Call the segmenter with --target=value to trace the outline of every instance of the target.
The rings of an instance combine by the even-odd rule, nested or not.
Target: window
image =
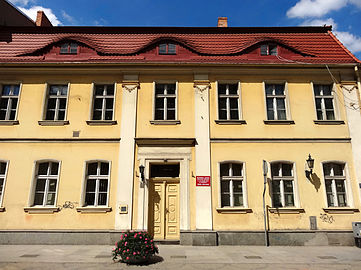
[[[78,44],[76,43],[63,43],[60,48],[60,54],[77,54],[78,50]]]
[[[2,206],[2,202],[3,198],[5,183],[6,179],[7,167],[8,163],[3,161],[0,161],[0,207]]]
[[[260,51],[261,55],[277,55],[278,53],[277,49],[277,45],[273,44],[264,44],[260,46]]]
[[[35,184],[35,191],[33,205],[36,206],[55,206],[58,179],[59,175],[59,162],[41,162],[37,163],[36,169]]]
[[[163,54],[174,55],[176,54],[176,45],[171,43],[164,43],[159,45],[159,54]]]
[[[18,100],[20,88],[20,85],[17,84],[13,85],[8,84],[10,85],[2,85],[2,87],[0,99],[0,120],[15,120],[16,118],[18,104]]]
[[[239,85],[238,83],[228,84],[218,83],[218,116],[220,120],[239,120],[240,118],[239,105]]]
[[[154,119],[157,120],[176,120],[176,83],[165,84],[161,83],[156,83],[155,86],[155,108]]]
[[[110,171],[110,162],[102,162],[98,161],[96,162],[91,162],[87,163],[86,176],[86,182],[85,195],[84,206],[95,206],[93,207],[102,206],[107,206],[108,202],[108,191]]]
[[[222,163],[220,164],[221,200],[221,207],[244,207],[244,175],[243,171],[244,163]]]
[[[326,191],[327,201],[328,207],[344,207],[348,205],[347,201],[346,184],[345,168],[345,164],[339,163],[323,163],[323,170],[324,174]]]
[[[286,99],[285,88],[285,84],[265,84],[266,97],[267,115],[267,119],[270,120],[287,120]]]
[[[60,120],[65,120],[66,113],[67,97],[68,89],[68,85],[50,85],[49,87],[47,101],[45,117],[45,120],[57,121]]]
[[[335,120],[334,99],[332,93],[332,85],[313,84],[316,108],[317,116],[317,120]]]
[[[95,85],[93,107],[92,120],[111,120],[113,119],[114,97],[114,84],[110,84],[106,85]]]
[[[291,207],[295,206],[294,197],[294,178],[293,163],[280,163],[271,163],[272,187],[271,185],[272,193],[272,197],[273,207]]]

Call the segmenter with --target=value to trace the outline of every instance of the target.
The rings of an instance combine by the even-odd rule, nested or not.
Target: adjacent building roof
[[[329,25],[324,27],[172,27],[4,27],[0,28],[0,62],[4,63],[9,62],[69,62],[74,61],[78,62],[121,63],[134,62],[156,63],[161,62],[192,63],[265,64],[351,64],[360,62],[352,53],[347,50],[333,34]],[[48,57],[49,52],[56,46],[66,41],[72,41],[90,49],[95,53],[89,53],[82,56],[56,57],[56,53]],[[172,42],[183,48],[183,53],[172,56],[153,55],[154,48],[162,42]],[[269,43],[276,44],[285,50],[277,55],[261,56],[257,51],[260,45]]]

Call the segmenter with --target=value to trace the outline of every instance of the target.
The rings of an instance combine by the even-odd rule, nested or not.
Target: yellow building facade
[[[350,98],[347,93],[356,93],[357,77],[354,67],[361,64],[340,45],[332,41],[345,55],[342,63],[327,63],[327,59],[308,64],[305,54],[317,54],[291,44],[291,34],[298,31],[300,36],[306,36],[311,30],[323,35],[330,30],[325,28],[251,29],[268,38],[256,41],[238,53],[236,62],[195,62],[184,60],[188,53],[197,53],[196,45],[177,39],[182,29],[154,29],[159,37],[149,37],[149,52],[146,46],[135,54],[132,61],[126,60],[131,56],[104,56],[109,54],[84,35],[95,30],[59,29],[46,30],[59,38],[29,49],[25,43],[23,53],[15,52],[13,58],[22,57],[19,62],[0,57],[1,108],[0,133],[1,190],[0,237],[2,243],[113,243],[123,230],[149,230],[158,241],[178,241],[186,245],[263,245],[265,232],[271,245],[353,245],[351,223],[361,220],[360,186],[356,171],[347,115],[350,108]],[[198,29],[210,40],[220,32],[243,35],[250,29],[216,29]],[[14,49],[21,35],[48,37],[33,30],[9,28]],[[258,54],[252,64],[242,59],[249,54]],[[115,37],[114,51],[118,49],[124,37]],[[104,29],[106,35],[127,29]],[[299,55],[304,63],[286,50]],[[307,159],[314,160],[313,166],[307,165]],[[31,62],[40,55],[44,59]],[[133,29],[137,33],[149,30]],[[283,44],[280,33],[286,36]]]

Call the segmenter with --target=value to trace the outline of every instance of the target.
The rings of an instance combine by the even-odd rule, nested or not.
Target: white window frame
[[[153,82],[153,114],[152,119],[155,121],[177,121],[178,119],[178,81],[172,80],[158,80]],[[155,119],[156,109],[156,84],[175,84],[175,119]],[[163,118],[166,118],[167,111],[166,108],[166,99],[163,99],[163,106],[164,110],[163,114]]]
[[[0,160],[0,163],[5,163],[6,165],[5,173],[4,174],[0,174],[0,178],[1,178],[5,179],[3,181],[3,185],[2,190],[0,190],[1,193],[0,198],[0,208],[3,207],[3,201],[5,188],[7,177],[9,166],[9,161],[7,160]]]
[[[35,161],[31,188],[29,200],[28,204],[30,207],[39,208],[55,207],[57,204],[58,190],[59,182],[60,178],[61,166],[62,165],[60,160],[48,159],[44,159],[46,160],[39,160]],[[47,178],[46,183],[43,200],[43,204],[41,205],[35,205],[35,199],[36,187],[38,176],[38,171],[40,162],[41,163],[52,163],[50,162],[58,163],[58,173],[56,179],[57,183],[56,182],[56,187],[54,203],[53,205],[48,205],[45,203],[46,201],[48,191],[49,183],[49,178],[55,179],[54,178],[51,174],[51,176],[48,174],[44,176],[41,177],[43,178]]]
[[[282,208],[298,208],[300,205],[299,201],[298,186],[297,176],[296,163],[292,161],[286,160],[275,160],[268,163],[269,170],[269,174],[271,181],[280,181],[280,188],[281,200]],[[272,174],[272,167],[270,167],[274,164],[288,164],[292,165],[292,173],[291,171],[292,176],[279,176],[273,177]],[[285,201],[284,186],[283,182],[284,180],[289,181],[291,180],[293,184],[293,195],[294,205],[292,206],[285,206]],[[277,207],[274,206],[273,191],[272,184],[270,185],[271,195],[272,207]],[[279,169],[281,171],[282,166],[280,166]]]
[[[340,114],[338,106],[338,102],[336,100],[337,97],[335,96],[336,90],[336,84],[332,82],[318,81],[312,81],[311,83],[311,87],[313,99],[315,115],[315,119],[318,121],[332,121],[339,120],[340,118]],[[330,96],[325,96],[326,97],[332,97],[334,112],[335,118],[336,119],[332,120],[325,119],[326,115],[326,111],[324,103],[324,98],[322,98],[321,105],[323,119],[318,119],[317,112],[316,101],[316,97],[314,89],[314,85],[331,85],[332,87],[331,91],[332,95]],[[323,97],[323,96],[319,96],[319,97]]]
[[[323,179],[324,187],[324,196],[326,208],[336,208],[353,207],[353,199],[351,186],[349,176],[348,167],[347,162],[336,160],[327,160],[329,161],[325,161],[321,162],[321,166]],[[343,178],[335,179],[339,177],[336,177],[332,175],[330,177],[326,177],[324,172],[323,165],[329,163],[333,163],[340,164],[344,166],[344,174]],[[346,199],[346,206],[338,206],[337,192],[336,190],[335,181],[333,180],[344,180],[345,193]],[[335,203],[335,206],[329,206],[328,203],[327,197],[326,182],[326,178],[332,178],[332,187],[333,198]],[[331,173],[331,175],[333,170],[332,168]]]
[[[225,160],[227,161],[222,161],[218,163],[218,173],[217,177],[218,181],[218,208],[222,209],[233,208],[248,208],[247,184],[246,177],[246,163],[242,161],[236,160]],[[230,206],[223,206],[222,208],[222,188],[221,184],[222,180],[221,171],[221,165],[224,164],[235,164],[241,164],[242,166],[242,176],[235,180],[239,180],[243,183],[242,184],[243,206],[234,206],[233,193],[233,188],[232,181],[235,177],[231,176],[227,178],[230,178]]]
[[[56,122],[57,121],[67,121],[67,116],[69,99],[70,87],[70,82],[66,82],[62,81],[59,82],[55,81],[53,82],[47,82],[45,85],[45,92],[43,106],[42,114],[42,118],[40,118],[44,121]],[[53,85],[67,85],[67,93],[65,111],[64,120],[46,120],[47,107],[49,98],[50,85],[51,86]],[[56,108],[56,114],[54,115],[57,115],[58,111]]]
[[[111,176],[111,161],[107,160],[102,160],[96,159],[98,160],[89,160],[85,161],[84,168],[84,175],[83,179],[84,179],[82,187],[81,198],[81,207],[90,208],[107,208],[109,205],[110,190]],[[86,205],[85,201],[86,197],[86,191],[87,183],[89,178],[87,173],[88,171],[88,164],[90,164],[91,163],[98,163],[97,168],[97,175],[92,175],[91,179],[92,178],[97,178],[96,180],[95,197],[94,205]],[[107,198],[106,205],[99,205],[97,204],[98,200],[99,190],[99,180],[103,180],[101,179],[107,179],[108,183],[107,188]],[[100,163],[108,163],[109,165],[109,169],[108,174],[107,176],[101,175],[100,174]]]
[[[216,100],[216,106],[217,112],[216,110],[217,118],[218,120],[229,121],[234,121],[241,120],[243,119],[242,110],[242,106],[241,108],[242,103],[241,96],[241,82],[239,81],[224,81],[220,80],[216,82],[216,95],[217,93]],[[230,103],[229,99],[233,97],[234,99],[235,97],[235,95],[227,95],[227,91],[226,94],[224,97],[227,98],[226,104],[227,112],[227,119],[220,119],[219,110],[219,85],[222,84],[237,84],[238,86],[237,94],[238,104],[238,112],[239,118],[237,119],[231,119],[230,116]],[[229,96],[231,97],[226,97]]]
[[[3,82],[1,83],[0,84],[0,101],[3,96],[2,97],[2,93],[3,87],[6,85],[18,85],[19,87],[19,94],[16,96],[10,96],[12,95],[7,96],[5,97],[10,99],[9,100],[7,106],[6,114],[5,119],[0,120],[1,121],[17,121],[19,107],[21,91],[22,87],[22,83],[20,82]],[[10,117],[11,109],[8,108],[11,108],[12,102],[13,99],[17,99],[17,104],[15,114],[15,118],[13,119],[9,119]]]
[[[290,121],[292,118],[291,114],[289,98],[288,83],[287,81],[264,81],[263,84],[264,103],[265,105],[265,119],[268,121]],[[275,119],[273,120],[268,119],[268,114],[267,99],[266,86],[267,84],[272,85],[279,85],[283,84],[284,86],[284,95],[272,95],[273,99],[273,108]],[[285,101],[286,119],[278,119],[277,110],[276,98],[281,96],[284,97]],[[277,120],[276,118],[277,115]]]
[[[90,121],[110,121],[114,120],[115,116],[115,109],[116,101],[115,103],[116,95],[117,91],[116,90],[117,85],[116,82],[93,82],[92,85],[91,97],[90,108],[89,113],[90,111],[89,117]],[[95,93],[96,85],[114,85],[113,105],[113,108],[112,119],[108,120],[105,120],[104,117],[105,113],[104,109],[105,103],[105,98],[109,97],[107,96],[103,96],[102,118],[101,120],[95,120],[93,119],[94,113],[95,97],[96,97]]]

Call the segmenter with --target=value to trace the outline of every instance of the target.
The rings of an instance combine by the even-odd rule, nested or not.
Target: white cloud
[[[287,16],[290,18],[297,18],[316,17],[320,17],[326,14],[331,11],[340,9],[347,5],[350,0],[300,0],[300,1],[296,3],[296,5],[291,8],[287,11]],[[356,2],[356,0],[352,1]],[[360,2],[360,0],[357,1]]]
[[[336,36],[346,47],[348,49],[353,53],[356,53],[361,52],[361,37],[356,36],[350,33],[351,32],[334,31],[334,33]]]
[[[33,6],[28,9],[27,8],[19,7],[20,10],[33,20],[36,21],[37,13],[37,11],[41,10],[45,12],[46,15],[54,27],[62,24],[50,8],[45,8],[41,6]]]
[[[67,21],[72,24],[76,24],[76,19],[70,15],[68,14],[63,10],[61,12],[62,17]]]
[[[332,25],[334,30],[335,29],[337,28],[337,23],[335,22],[333,18],[327,18],[322,19],[316,19],[306,20],[300,25],[305,26],[315,26]]]
[[[37,0],[9,0],[12,4],[23,7],[27,6],[29,3],[33,3]]]

